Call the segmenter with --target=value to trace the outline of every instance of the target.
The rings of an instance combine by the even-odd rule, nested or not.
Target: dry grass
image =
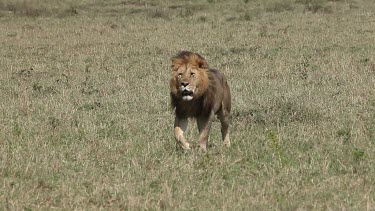
[[[368,0],[330,1],[231,1],[114,1],[31,1],[0,1],[0,99],[1,116],[0,129],[0,209],[56,209],[194,210],[375,210],[374,174],[375,144],[375,72],[374,3]],[[233,96],[232,133],[232,146],[229,150],[222,147],[218,123],[214,123],[206,155],[196,152],[182,153],[175,150],[172,125],[173,115],[169,108],[168,80],[170,72],[169,58],[180,50],[196,51],[205,56],[211,66],[221,69],[229,80]],[[197,134],[195,127],[189,129],[188,139],[195,141]]]

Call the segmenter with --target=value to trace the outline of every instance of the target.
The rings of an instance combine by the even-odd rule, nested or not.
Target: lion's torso
[[[185,101],[181,99],[181,95],[177,92],[173,92],[173,87],[171,87],[171,91],[172,105],[176,110],[176,115],[182,117],[193,117],[204,116],[208,115],[212,112],[216,113],[222,105],[223,103],[226,105],[226,109],[230,112],[230,94],[228,85],[226,80],[222,73],[217,70],[213,69],[206,69],[204,74],[198,74],[197,77],[208,77],[204,79],[196,78],[190,80],[186,80],[190,83],[195,83],[197,89],[201,92],[199,96],[190,101]],[[171,84],[175,84],[173,77],[171,80]],[[201,87],[205,87],[203,91]],[[191,81],[195,79],[195,82]]]

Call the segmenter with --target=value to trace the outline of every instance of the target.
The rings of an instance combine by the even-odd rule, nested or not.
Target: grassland
[[[99,209],[126,210],[375,210],[375,2],[368,0],[285,0],[232,0],[185,1],[147,0],[86,0],[82,1],[64,0],[0,0],[0,210],[40,209],[79,210]],[[229,80],[233,97],[233,111],[231,121],[232,148],[222,148],[218,121],[213,124],[207,154],[194,149],[188,153],[176,152],[172,127],[174,113],[170,110],[168,84],[170,69],[170,57],[180,50],[197,51],[206,58],[211,66],[221,69]],[[191,124],[187,138],[193,142],[197,139],[196,127]]]

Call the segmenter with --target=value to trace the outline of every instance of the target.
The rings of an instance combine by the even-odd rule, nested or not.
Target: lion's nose
[[[189,83],[187,82],[181,82],[181,85],[185,87],[189,85]]]

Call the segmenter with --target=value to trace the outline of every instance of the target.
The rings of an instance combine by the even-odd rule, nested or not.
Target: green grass
[[[116,210],[317,210],[375,210],[375,90],[375,73],[374,2],[367,0],[312,1],[307,0],[227,1],[218,0],[198,1],[167,1],[135,0],[86,1],[0,0],[0,182],[0,210],[60,209],[65,210],[111,209]],[[218,120],[213,124],[207,153],[200,153],[196,148],[186,154],[176,150],[173,132],[173,113],[170,109],[168,85],[170,74],[170,58],[180,50],[196,51],[205,57],[211,66],[219,69],[228,77],[233,97],[233,110],[231,120],[231,149],[223,148]],[[197,129],[192,120],[186,137],[193,143],[197,140]]]

